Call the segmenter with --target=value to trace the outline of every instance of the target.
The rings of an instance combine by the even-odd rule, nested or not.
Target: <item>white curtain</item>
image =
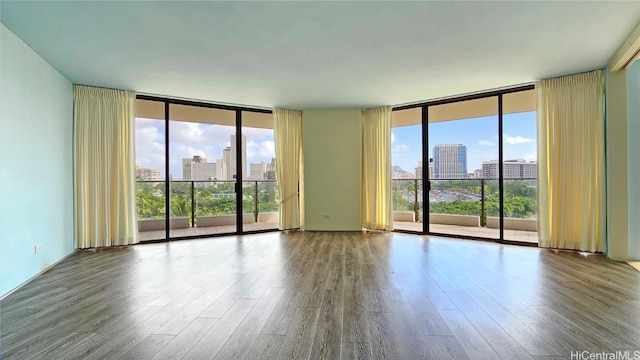
[[[279,229],[283,230],[301,228],[303,225],[300,219],[303,219],[301,194],[303,185],[301,176],[302,172],[302,112],[292,110],[274,109],[274,135],[276,158],[276,171],[280,203],[279,216]]]
[[[74,163],[75,195],[75,248],[92,248],[133,244],[138,242],[138,235],[136,211],[134,139],[134,116],[135,96],[133,92],[74,85]]]
[[[380,230],[392,230],[391,160],[391,107],[382,107],[375,109],[363,111],[362,120],[362,139],[363,143],[362,154],[362,223],[364,228]]]
[[[595,252],[605,250],[605,196],[604,131],[604,74],[602,70],[540,81],[536,83],[538,123],[538,220],[539,242],[541,247],[572,249]]]

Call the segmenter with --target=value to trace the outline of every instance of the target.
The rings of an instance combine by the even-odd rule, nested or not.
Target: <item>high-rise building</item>
[[[265,180],[266,178],[267,168],[269,164],[264,162],[259,162],[261,163],[251,163],[250,166],[250,171],[248,179],[251,180]]]
[[[182,164],[183,180],[205,181],[206,180],[226,180],[225,176],[226,174],[226,167],[223,159],[219,159],[215,162],[209,163],[206,158],[196,155],[191,158],[182,159]]]
[[[422,179],[423,163],[422,161],[418,161],[418,165],[415,169],[415,178],[418,179]],[[428,177],[429,179],[433,179],[434,173],[433,171],[434,167],[434,162],[433,158],[429,158],[428,171]]]
[[[267,167],[265,177],[266,180],[276,180],[276,159],[274,158],[272,158],[271,162],[267,164]]]
[[[237,179],[236,162],[237,151],[236,146],[236,135],[234,134],[230,136],[230,146],[223,150],[223,157],[227,165],[227,179]],[[243,175],[246,179],[246,136],[242,134],[241,142],[242,164]]]
[[[535,185],[537,174],[537,161],[526,161],[523,159],[517,159],[513,160],[504,160],[503,175],[503,179],[528,179],[527,182],[531,185]],[[499,177],[499,164],[498,160],[492,160],[490,161],[483,161],[482,166],[482,177],[486,179],[495,179]]]
[[[229,180],[234,178],[231,177],[231,164],[235,164],[235,160],[233,161],[232,162],[231,151],[231,147],[226,147],[223,151],[223,158],[225,165],[226,163],[225,174],[225,180]]]
[[[433,147],[434,170],[433,179],[454,179],[467,178],[467,152],[466,146],[459,144],[439,144]]]
[[[162,179],[160,174],[160,170],[147,168],[145,167],[140,166],[136,166],[135,168],[136,172],[136,178],[137,180],[148,181],[161,181]]]

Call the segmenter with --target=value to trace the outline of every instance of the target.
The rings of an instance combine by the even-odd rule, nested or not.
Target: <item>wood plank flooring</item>
[[[506,359],[571,359],[572,352],[640,351],[640,274],[627,264],[611,261],[602,256],[481,242],[392,233],[296,232],[271,233],[162,243],[76,253],[0,302],[1,359]]]

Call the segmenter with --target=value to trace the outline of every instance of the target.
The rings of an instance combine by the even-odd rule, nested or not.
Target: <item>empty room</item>
[[[407,2],[261,1],[0,1],[0,359],[640,359],[640,140],[640,2],[442,1]]]

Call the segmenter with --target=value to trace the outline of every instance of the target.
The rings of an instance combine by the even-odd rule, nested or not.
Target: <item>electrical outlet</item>
[[[323,219],[327,220],[330,219],[330,215],[328,214],[324,214],[323,217]]]
[[[34,249],[35,254],[36,253],[39,253],[42,249],[42,245],[36,245]]]

